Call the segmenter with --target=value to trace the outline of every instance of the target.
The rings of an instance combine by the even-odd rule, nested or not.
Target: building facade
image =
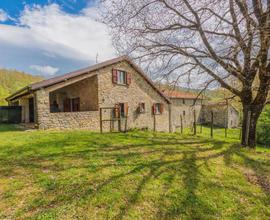
[[[193,126],[194,122],[199,123],[200,119],[200,111],[201,113],[203,99],[202,98],[190,93],[177,91],[166,91],[165,89],[164,94],[170,99],[171,103],[171,108],[172,120],[171,122],[173,131],[177,131],[182,128],[181,127],[185,128]]]
[[[88,129],[94,131],[108,131],[132,129],[136,128],[167,132],[172,132],[176,131],[181,127],[190,127],[194,122],[208,121],[209,115],[207,114],[209,109],[203,105],[203,100],[195,95],[190,94],[177,91],[160,91],[146,76],[140,68],[127,57],[123,56],[73,72],[57,77],[32,84],[16,92],[7,98],[10,105],[18,105],[22,106],[22,123],[33,123],[37,129]],[[232,110],[227,115],[231,127],[235,127],[236,120],[229,120],[233,117],[237,117],[236,113]],[[225,124],[217,120],[219,126]],[[225,114],[222,114],[217,118],[222,121],[224,119],[219,119]]]
[[[17,104],[22,106],[22,119],[24,123],[34,123],[38,129],[74,129],[81,128],[96,131],[100,130],[100,108],[109,108],[102,110],[102,120],[108,120],[103,123],[104,132],[112,127],[118,128],[112,120],[116,118],[121,118],[121,127],[126,126],[127,129],[137,128],[168,132],[170,131],[170,100],[161,92],[152,83],[136,65],[126,57],[120,57],[92,66],[88,68],[30,85],[7,98],[7,101],[12,105]]]
[[[215,126],[222,127],[233,128],[237,128],[239,125],[240,116],[238,111],[231,105],[224,102],[219,102],[217,103],[210,103],[206,105],[202,105],[201,118],[202,123],[206,124],[210,124],[212,119],[212,112],[213,114],[213,123]]]

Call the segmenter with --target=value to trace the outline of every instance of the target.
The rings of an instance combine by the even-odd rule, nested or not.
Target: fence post
[[[183,122],[182,115],[180,115],[180,120],[181,130],[181,134],[183,134]]]
[[[194,135],[198,134],[197,133],[196,124],[196,112],[194,108]]]
[[[211,111],[211,138],[213,138],[213,126],[214,120],[213,111]]]
[[[102,126],[102,108],[100,108],[100,133],[103,133]]]

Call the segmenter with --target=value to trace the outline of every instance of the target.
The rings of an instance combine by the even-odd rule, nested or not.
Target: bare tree
[[[269,60],[270,30],[270,0],[152,0],[101,0],[102,19],[110,28],[115,47],[122,53],[127,53],[136,58],[141,62],[147,62],[149,68],[155,69],[159,67],[159,71],[165,76],[172,74],[178,78],[193,74],[202,75],[206,86],[216,82],[221,86],[240,98],[243,107],[242,138],[242,144],[245,146],[256,147],[256,124],[266,102],[270,86],[270,64]]]

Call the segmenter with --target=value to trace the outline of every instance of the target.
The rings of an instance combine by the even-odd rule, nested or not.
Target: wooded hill
[[[7,103],[5,100],[5,98],[14,92],[26,86],[31,83],[39,81],[43,79],[41,76],[35,76],[22,72],[14,70],[0,69],[0,105],[7,105]]]

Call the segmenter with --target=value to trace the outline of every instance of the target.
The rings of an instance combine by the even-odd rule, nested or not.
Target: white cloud
[[[105,25],[95,20],[96,9],[94,8],[89,9],[85,14],[84,9],[80,15],[73,15],[63,12],[57,4],[52,4],[43,7],[37,6],[31,7],[27,6],[22,14],[20,18],[20,24],[31,30],[31,34],[49,42],[58,44],[75,51],[83,57],[83,59],[95,60],[97,52],[102,60],[110,58],[115,54]]]
[[[8,20],[9,18],[8,14],[2,9],[0,9],[0,22],[4,22]]]
[[[19,18],[16,19],[16,25],[10,25],[0,24],[0,47],[10,45],[10,48],[14,49],[14,47],[23,52],[27,50],[35,51],[39,51],[42,55],[55,60],[60,57],[85,63],[94,63],[97,53],[99,62],[116,56],[112,45],[106,26],[96,20],[97,14],[96,8],[90,8],[82,10],[80,14],[76,15],[67,13],[62,10],[58,4],[51,4],[43,7],[36,5],[31,7],[26,5]],[[29,58],[27,69],[33,63],[37,62],[35,59],[36,54],[34,54]],[[61,74],[61,69],[64,69],[64,63],[58,66],[53,63],[46,63],[46,64],[58,67]],[[21,58],[16,60],[12,62],[21,62]]]
[[[30,68],[39,72],[42,74],[49,75],[51,76],[56,74],[59,70],[59,68],[56,68],[48,65],[44,66],[36,65],[31,65]]]

